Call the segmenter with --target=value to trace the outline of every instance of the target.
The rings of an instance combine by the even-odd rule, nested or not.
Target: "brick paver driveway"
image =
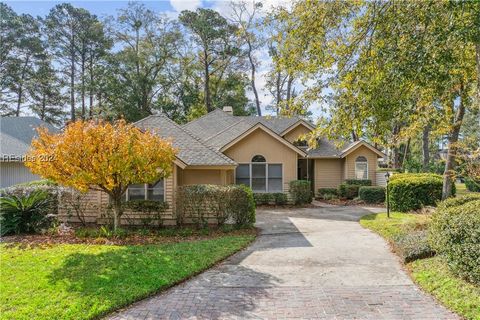
[[[262,229],[262,234],[251,247],[235,255],[218,266],[182,284],[154,297],[139,302],[113,315],[111,319],[277,319],[291,318],[304,319],[458,319],[455,315],[440,306],[430,297],[421,292],[412,282],[402,269],[398,261],[381,238],[360,226],[357,221],[368,210],[356,207],[303,208],[302,209],[262,210],[257,213],[258,226]]]

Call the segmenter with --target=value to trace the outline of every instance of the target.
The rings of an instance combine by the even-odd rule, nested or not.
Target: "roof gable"
[[[257,123],[257,125],[251,127],[223,146],[219,150],[223,152],[233,146],[247,137],[258,129],[262,130],[268,134],[273,138],[283,144],[297,153],[303,157],[307,155],[304,151],[295,146],[284,139],[261,123]]]
[[[342,158],[346,156],[354,151],[360,147],[363,146],[367,148],[376,154],[377,154],[378,157],[382,158],[386,156],[385,154],[367,142],[363,140],[359,140],[359,141],[354,142],[349,145],[345,148],[343,149],[341,154]]]

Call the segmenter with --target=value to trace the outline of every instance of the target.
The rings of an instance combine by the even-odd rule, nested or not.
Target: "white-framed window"
[[[152,184],[133,184],[128,186],[126,193],[126,201],[135,200],[146,200],[161,201],[165,201],[165,179],[161,179],[156,182]]]
[[[236,172],[235,177],[236,184],[243,184],[252,188],[254,193],[277,192],[283,192],[283,171],[282,164],[272,163],[267,163],[265,157],[257,155],[252,158],[251,163],[243,163],[238,165],[235,172]]]
[[[356,158],[355,163],[355,178],[359,180],[367,180],[368,178],[368,162],[365,156],[360,156]]]

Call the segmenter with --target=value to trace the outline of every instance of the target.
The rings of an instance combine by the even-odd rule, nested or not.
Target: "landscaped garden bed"
[[[452,272],[448,266],[448,262],[443,255],[435,255],[435,251],[432,247],[428,238],[428,234],[432,219],[431,214],[393,212],[388,219],[386,213],[371,214],[362,217],[360,221],[361,225],[377,233],[383,237],[391,244],[393,251],[402,258],[414,281],[424,290],[434,296],[447,307],[456,312],[466,319],[480,319],[480,286],[467,281]]]
[[[46,243],[33,245],[6,243],[0,245],[1,252],[0,319],[90,319],[99,317],[138,300],[158,292],[197,274],[246,246],[255,238],[253,234],[237,234],[214,234],[213,238],[202,240],[194,240],[190,237],[203,237],[203,235],[187,236],[185,241],[145,245],[109,245],[85,243],[71,244]],[[170,238],[166,235],[160,239]]]

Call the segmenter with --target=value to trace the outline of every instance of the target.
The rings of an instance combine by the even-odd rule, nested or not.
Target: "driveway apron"
[[[257,225],[261,230],[261,235],[250,247],[236,254],[217,266],[182,284],[153,297],[141,301],[112,315],[110,319],[330,319],[460,319],[416,287],[402,268],[396,256],[390,252],[389,247],[381,237],[361,227],[358,222],[360,216],[379,209],[354,207],[316,207],[300,209],[270,209],[257,211]]]

